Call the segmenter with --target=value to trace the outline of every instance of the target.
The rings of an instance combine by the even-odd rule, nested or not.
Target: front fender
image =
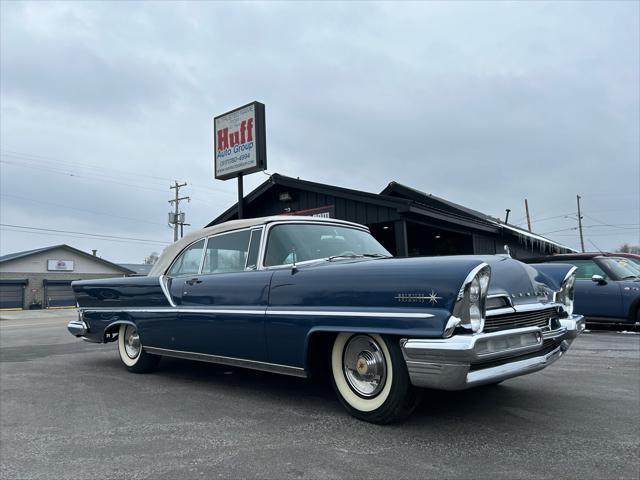
[[[570,264],[554,263],[532,264],[528,265],[537,271],[536,281],[546,284],[556,292],[560,290],[563,282],[572,271],[576,269],[576,267]]]

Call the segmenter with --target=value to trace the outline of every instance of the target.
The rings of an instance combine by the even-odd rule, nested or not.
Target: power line
[[[137,222],[148,223],[148,224],[157,225],[165,227],[165,225],[158,222],[153,222],[146,220],[112,214],[74,207],[66,205],[42,201],[31,198],[8,194],[2,193],[0,196],[22,200],[51,206],[55,206],[67,209],[81,211],[94,214],[129,220]]]
[[[62,165],[68,168],[88,168],[94,171],[99,170],[104,172],[104,165],[100,165],[75,161],[62,160],[50,157],[25,153],[4,149],[0,151],[3,156],[8,156],[25,160],[39,164],[43,163],[50,165],[54,162],[54,166]],[[143,176],[147,179],[152,179],[165,185],[167,181],[173,181],[168,177],[163,177],[151,175],[147,173],[137,172],[130,170],[126,170],[110,167],[110,171],[115,172],[120,172],[120,177],[124,176],[129,179],[132,175],[139,176]],[[200,189],[207,190],[211,192],[229,194],[228,191],[190,182],[190,186]]]
[[[84,236],[69,234],[60,234],[49,232],[45,232],[8,228],[4,227],[0,227],[1,231],[21,233],[25,234],[29,234],[44,235],[48,237],[72,238],[85,239],[92,239],[95,237],[88,236]],[[100,238],[96,238],[96,240],[133,245],[165,245],[155,242],[144,242],[121,240],[105,238]]]
[[[624,230],[638,230],[638,226],[640,226],[640,224],[627,224],[607,225],[600,224],[596,225],[587,225],[582,228],[602,228],[606,226],[618,228]],[[572,231],[578,230],[579,227],[572,227],[551,231],[542,233],[541,235],[545,235],[555,233],[557,232]]]
[[[126,183],[106,178],[105,176],[93,175],[82,173],[72,172],[35,165],[30,165],[4,160],[0,160],[0,163],[8,164],[24,168],[29,168],[36,169],[71,177],[78,178],[82,178],[121,185],[138,189],[143,189],[162,192],[165,191],[158,188],[153,188],[148,186],[137,184]]]
[[[0,163],[24,168],[28,168],[51,172],[59,175],[77,178],[85,178],[91,180],[96,180],[124,186],[153,191],[164,192],[157,183],[152,185],[154,186],[127,183],[115,179],[123,178],[130,179],[131,175],[119,176],[107,175],[103,173],[99,175],[90,173],[66,170],[49,166],[49,165],[44,166],[37,163],[29,163],[33,160],[27,159],[27,163],[18,162],[9,160],[0,160]],[[212,193],[229,195],[231,193],[191,183],[190,186],[203,191],[207,190]],[[214,206],[218,205],[215,202],[198,197],[192,196],[192,199]],[[159,177],[152,177],[145,174],[140,174],[136,173],[135,176],[146,176],[145,183],[149,183],[148,178],[161,178]],[[71,168],[71,166],[67,166],[63,165],[63,168]],[[159,188],[154,188],[157,184]],[[4,157],[8,154],[2,154]],[[16,156],[12,154],[8,156]]]
[[[28,230],[46,232],[64,233],[67,234],[82,235],[86,237],[105,239],[126,240],[132,242],[139,242],[161,244],[168,245],[170,242],[159,241],[155,240],[110,235],[102,234],[95,234],[86,232],[70,231],[27,226],[21,225],[8,224],[0,223],[0,227],[18,228]]]

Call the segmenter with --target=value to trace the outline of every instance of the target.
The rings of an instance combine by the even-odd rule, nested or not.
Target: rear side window
[[[199,271],[205,240],[203,239],[188,247],[178,258],[174,263],[169,271],[169,275],[176,276],[182,275],[197,274]]]
[[[247,253],[249,249],[249,242],[252,231],[246,230],[242,231],[219,235],[209,238],[207,244],[202,272],[203,274],[237,272],[244,271],[247,259]]]

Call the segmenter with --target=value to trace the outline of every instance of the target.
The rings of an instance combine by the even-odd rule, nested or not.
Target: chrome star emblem
[[[442,299],[442,297],[437,296],[437,293],[432,290],[431,290],[430,294],[427,296],[427,300],[433,305],[434,304],[436,304],[439,299]]]

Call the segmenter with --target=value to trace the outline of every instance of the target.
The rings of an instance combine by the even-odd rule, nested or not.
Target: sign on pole
[[[215,157],[214,166],[216,179],[225,180],[266,169],[266,146],[265,111],[264,104],[257,102],[253,102],[228,112],[214,118],[214,141]]]

